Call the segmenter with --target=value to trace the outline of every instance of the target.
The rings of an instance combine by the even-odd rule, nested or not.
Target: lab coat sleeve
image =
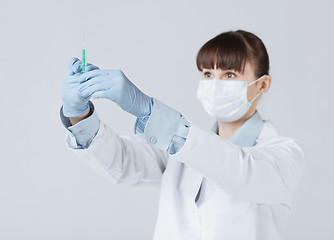
[[[291,138],[277,136],[263,143],[250,147],[241,147],[228,141],[209,131],[205,131],[192,124],[185,143],[180,151],[171,157],[201,172],[207,178],[212,180],[220,187],[229,193],[254,203],[277,204],[285,204],[290,206],[294,193],[303,173],[305,160],[302,146],[298,141]]]
[[[87,149],[90,144],[97,133],[99,128],[99,119],[95,110],[93,103],[89,100],[90,110],[90,116],[85,119],[82,120],[76,124],[72,126],[70,119],[63,114],[63,107],[61,107],[60,112],[60,117],[64,127],[74,135],[76,141],[75,148],[82,149]]]
[[[101,121],[99,121],[99,127],[96,134],[87,148],[83,148],[78,145],[78,141],[75,136],[71,131],[67,131],[66,138],[66,142],[71,151],[73,151],[79,158],[87,163],[93,169],[113,182],[119,184],[124,184],[136,186],[159,186],[160,184],[161,178],[166,166],[169,154],[147,143],[141,139],[133,135],[119,135],[111,128]]]
[[[189,131],[190,124],[188,120],[181,114],[175,110],[157,100],[158,99],[153,99],[153,106],[152,111],[149,118],[143,119],[137,119],[135,126],[135,134],[144,140],[148,143],[153,145],[158,148],[169,153],[170,154],[174,154],[181,149],[185,141]]]

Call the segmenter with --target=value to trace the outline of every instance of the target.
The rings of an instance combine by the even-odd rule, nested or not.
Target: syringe
[[[85,73],[86,71],[86,48],[85,39],[84,30],[84,26],[83,28],[83,34],[82,49],[82,73]]]

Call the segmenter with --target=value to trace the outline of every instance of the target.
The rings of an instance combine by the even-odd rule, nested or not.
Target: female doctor
[[[92,167],[116,183],[138,186],[143,185],[156,185],[161,187],[158,217],[153,240],[214,240],[218,239],[239,240],[268,240],[281,239],[295,191],[303,173],[305,161],[303,149],[299,141],[278,134],[270,120],[263,120],[256,109],[260,96],[270,88],[269,61],[265,46],[259,38],[250,32],[239,30],[222,33],[205,43],[198,53],[196,61],[198,69],[202,72],[203,79],[199,81],[197,96],[207,113],[217,120],[211,130],[202,129],[182,114],[159,101],[144,94],[119,70],[101,70],[96,66],[89,64],[86,73],[81,73],[81,61],[75,58],[71,60],[63,87],[63,105],[60,112],[62,121],[67,130],[66,142],[69,147]],[[121,136],[99,119],[90,98],[107,98],[118,104],[121,108],[137,117],[134,135]]]

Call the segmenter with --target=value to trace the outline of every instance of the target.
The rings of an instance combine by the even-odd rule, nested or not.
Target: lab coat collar
[[[234,134],[229,140],[230,142],[234,143],[243,147],[249,147],[254,146],[255,142],[261,131],[264,124],[264,122],[257,110],[248,120],[243,123],[243,124]],[[218,132],[218,121],[216,121],[213,125],[211,129],[211,130],[217,134]]]

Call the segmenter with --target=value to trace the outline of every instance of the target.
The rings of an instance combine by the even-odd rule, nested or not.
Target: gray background
[[[334,132],[333,123],[334,84],[332,71],[334,62],[333,1],[181,1],[177,0],[159,1],[17,1],[1,0],[0,15],[1,122],[0,127],[0,239],[152,239],[158,204],[159,189],[146,187],[137,188],[113,184],[82,163],[65,145],[65,130],[60,122],[58,112],[62,103],[61,96],[62,84],[70,57],[81,55],[82,25],[86,28],[88,60],[101,68],[120,69],[145,93],[160,100],[183,113],[190,119],[204,128],[209,128],[212,122],[201,107],[195,95],[200,75],[196,68],[195,59],[198,50],[207,41],[223,31],[242,29],[256,33],[266,45],[271,63],[272,86],[259,103],[258,109],[263,118],[272,120],[280,134],[300,139],[304,145],[308,162],[308,166],[296,195],[285,238],[293,240],[334,239],[334,197],[332,184],[334,180],[333,136]],[[120,134],[132,134],[135,118],[122,111],[109,100],[94,101],[100,118]]]

